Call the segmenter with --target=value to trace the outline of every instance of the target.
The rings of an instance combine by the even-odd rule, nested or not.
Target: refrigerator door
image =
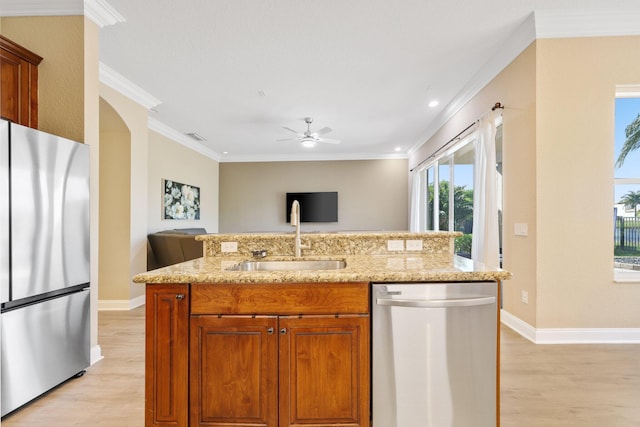
[[[9,261],[10,257],[9,218],[9,135],[9,122],[0,119],[0,304],[9,301]]]
[[[90,364],[89,323],[90,291],[86,290],[7,311],[1,314],[1,345],[2,357],[1,376],[1,411],[2,417],[87,368]]]
[[[89,256],[89,146],[12,123],[10,127],[11,149],[10,169],[11,173],[11,200],[12,274],[11,300],[17,300],[90,282]]]
[[[373,427],[404,427],[409,426],[432,427],[496,427],[497,353],[497,283],[438,283],[374,285],[372,295],[372,389]]]

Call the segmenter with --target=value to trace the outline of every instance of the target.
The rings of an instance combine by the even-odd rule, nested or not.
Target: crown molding
[[[535,11],[536,38],[540,39],[555,38],[617,36],[640,35],[640,10],[632,11],[597,11],[584,12],[566,11],[562,12],[556,11]]]
[[[306,154],[270,155],[260,155],[256,156],[250,155],[240,155],[226,154],[222,156],[221,163],[240,163],[263,162],[279,162],[302,161],[332,161],[355,160],[381,160],[408,159],[407,154],[397,153],[387,155],[370,153],[352,153],[332,155],[329,154],[311,153]]]
[[[99,64],[99,78],[100,82],[108,86],[137,103],[143,106],[148,110],[160,104],[162,102],[105,64],[101,62]],[[158,120],[153,118],[148,118],[148,128],[182,145],[216,161],[220,161],[220,154],[194,141],[189,137],[164,124]]]
[[[104,0],[0,0],[0,16],[67,16],[84,15],[95,23],[101,28],[118,23],[126,21],[125,18]]]
[[[148,109],[150,109],[162,103],[161,101],[120,74],[105,64],[101,62],[99,64],[99,81],[104,84],[110,87]]]
[[[83,15],[84,9],[82,0],[0,0],[0,16],[56,16],[79,15]]]
[[[101,28],[119,23],[126,22],[126,19],[116,10],[104,0],[84,0],[84,14]]]
[[[148,128],[182,145],[207,157],[213,160],[220,162],[221,160],[221,155],[213,150],[210,149],[200,143],[196,142],[189,137],[154,118],[148,118]]]

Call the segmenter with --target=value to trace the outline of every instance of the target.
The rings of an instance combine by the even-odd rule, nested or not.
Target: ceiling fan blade
[[[340,144],[341,142],[340,140],[324,138],[317,138],[318,141],[323,143],[336,144]]]
[[[325,127],[315,132],[316,135],[322,135],[328,133],[332,131],[332,129],[328,127]]]
[[[284,126],[283,125],[283,129],[285,129],[293,133],[294,133],[299,136],[304,136],[304,134],[299,133],[299,132],[292,129],[288,127]]]

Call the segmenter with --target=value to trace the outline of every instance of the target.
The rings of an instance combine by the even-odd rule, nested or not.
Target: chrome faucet
[[[301,257],[301,249],[309,249],[311,245],[303,245],[301,241],[300,234],[300,206],[298,200],[294,200],[292,204],[291,211],[290,222],[292,226],[296,227],[294,245],[294,257]]]

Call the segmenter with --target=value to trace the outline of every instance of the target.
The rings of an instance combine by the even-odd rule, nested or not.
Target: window
[[[437,199],[438,207],[438,229],[441,231],[452,231],[450,225],[450,220],[453,221],[453,216],[448,208],[454,205],[449,203],[452,197],[449,193],[450,188],[449,183],[451,179],[453,170],[451,168],[451,156],[447,156],[438,161],[438,187],[439,195]]]
[[[439,197],[435,193],[436,187],[434,186],[435,180],[435,167],[433,166],[426,169],[425,172],[425,180],[427,184],[425,187],[427,190],[426,198],[427,202],[426,209],[426,230],[436,230],[434,221],[434,217],[436,212],[435,198]]]
[[[615,163],[614,180],[614,277],[616,281],[640,281],[640,91],[622,92],[617,93],[615,108],[615,118],[614,159]]]
[[[464,235],[456,239],[455,246],[456,254],[466,257],[471,258],[471,251],[473,235],[473,190],[475,151],[474,146],[475,134],[471,134],[425,166],[420,172],[421,188],[423,188],[424,206],[422,206],[425,230],[442,231],[460,231]],[[500,118],[496,130],[496,150],[499,221],[499,226],[501,231],[502,203],[502,126]],[[500,237],[500,251],[502,246]]]

